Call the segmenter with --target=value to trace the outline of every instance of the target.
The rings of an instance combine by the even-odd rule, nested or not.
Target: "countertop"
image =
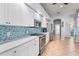
[[[23,38],[13,41],[5,43],[0,45],[0,53],[1,53],[10,49],[12,49],[25,43],[27,43],[36,38],[40,36],[29,36],[24,38]],[[47,34],[47,32],[43,33],[41,34]]]
[[[32,40],[38,37],[39,36],[31,36],[21,39],[10,42],[5,43],[0,45],[0,53],[1,53],[7,50],[11,49],[20,45],[24,43],[30,42]]]

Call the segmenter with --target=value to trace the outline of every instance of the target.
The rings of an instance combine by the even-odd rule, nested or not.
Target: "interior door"
[[[55,27],[55,35],[60,35],[60,24],[56,24]]]

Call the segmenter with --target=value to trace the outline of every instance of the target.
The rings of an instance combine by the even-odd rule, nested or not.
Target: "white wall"
[[[55,14],[52,19],[54,19],[52,21],[56,19],[61,19],[61,22],[64,22],[64,27],[61,28],[61,38],[63,39],[65,37],[70,37],[71,33],[70,30],[71,32],[71,27],[70,27],[72,23],[73,25],[73,22],[74,18],[68,15],[64,14],[60,14],[58,15],[55,16]]]

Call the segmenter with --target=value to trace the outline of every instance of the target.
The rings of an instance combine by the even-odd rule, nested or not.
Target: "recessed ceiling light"
[[[61,8],[65,6],[61,5],[60,5]]]

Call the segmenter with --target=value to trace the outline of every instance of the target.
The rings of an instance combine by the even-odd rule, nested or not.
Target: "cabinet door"
[[[34,48],[34,40],[30,42],[29,43],[29,56],[34,56],[35,55],[34,50],[35,46]]]
[[[34,26],[34,14],[35,12],[29,8],[29,7],[24,4],[20,4],[14,3],[10,4],[6,3],[7,4],[0,4],[0,24],[2,24],[7,25],[5,24],[12,25],[25,26]]]
[[[8,17],[8,11],[7,13],[8,9],[6,5],[7,4],[2,3],[1,5],[0,3],[0,23],[1,25],[5,25],[9,24],[7,25],[11,24],[11,22]]]
[[[46,35],[46,45],[49,41],[49,32],[47,32]]]
[[[7,51],[0,54],[0,56],[14,56],[15,49],[14,49]]]
[[[14,3],[10,4],[6,3],[7,4],[0,4],[0,20],[1,18],[0,24],[6,24],[10,25],[8,24],[13,25],[24,26],[28,25],[26,26],[31,26],[29,25],[33,26],[34,24],[34,17],[33,16],[34,12],[28,7],[24,4],[20,4]]]
[[[39,53],[39,41],[38,40],[40,39],[36,38],[34,39],[33,40],[19,46],[15,48],[5,52],[1,54],[0,55],[7,56],[37,56]]]
[[[31,47],[30,43],[33,45],[32,42],[27,42],[29,43],[27,43],[16,48],[15,49],[16,51],[15,56],[27,56],[31,55],[31,49],[34,49],[29,47]]]
[[[34,54],[33,50],[35,49],[33,49],[34,45],[34,41],[34,40],[27,43],[22,45],[10,50],[5,52],[1,54],[0,55],[3,56],[33,56]]]
[[[16,54],[14,55],[19,56],[37,56],[39,53],[39,37],[36,38],[29,42],[23,45],[16,48],[15,51],[16,49]]]
[[[34,54],[35,56],[39,54],[39,37],[37,37],[34,41]]]
[[[27,26],[34,26],[34,11],[28,7],[28,6],[24,4],[25,5],[20,5],[21,9],[20,7],[22,13],[20,17],[22,17],[22,18],[21,21],[22,19],[21,23],[22,25]]]
[[[42,27],[47,27],[46,20],[47,19],[43,18],[42,23]]]
[[[37,56],[39,53],[39,37],[36,38],[32,40],[34,41],[29,42],[29,55],[32,56]]]
[[[10,4],[6,3],[5,5],[6,7],[5,11],[6,13],[6,17],[12,25],[16,25],[20,26],[22,23],[22,11],[20,5],[15,3]]]
[[[36,38],[32,40],[34,41],[29,42],[29,48],[28,46],[29,50],[29,55],[32,56],[37,56],[39,53],[39,37]]]

